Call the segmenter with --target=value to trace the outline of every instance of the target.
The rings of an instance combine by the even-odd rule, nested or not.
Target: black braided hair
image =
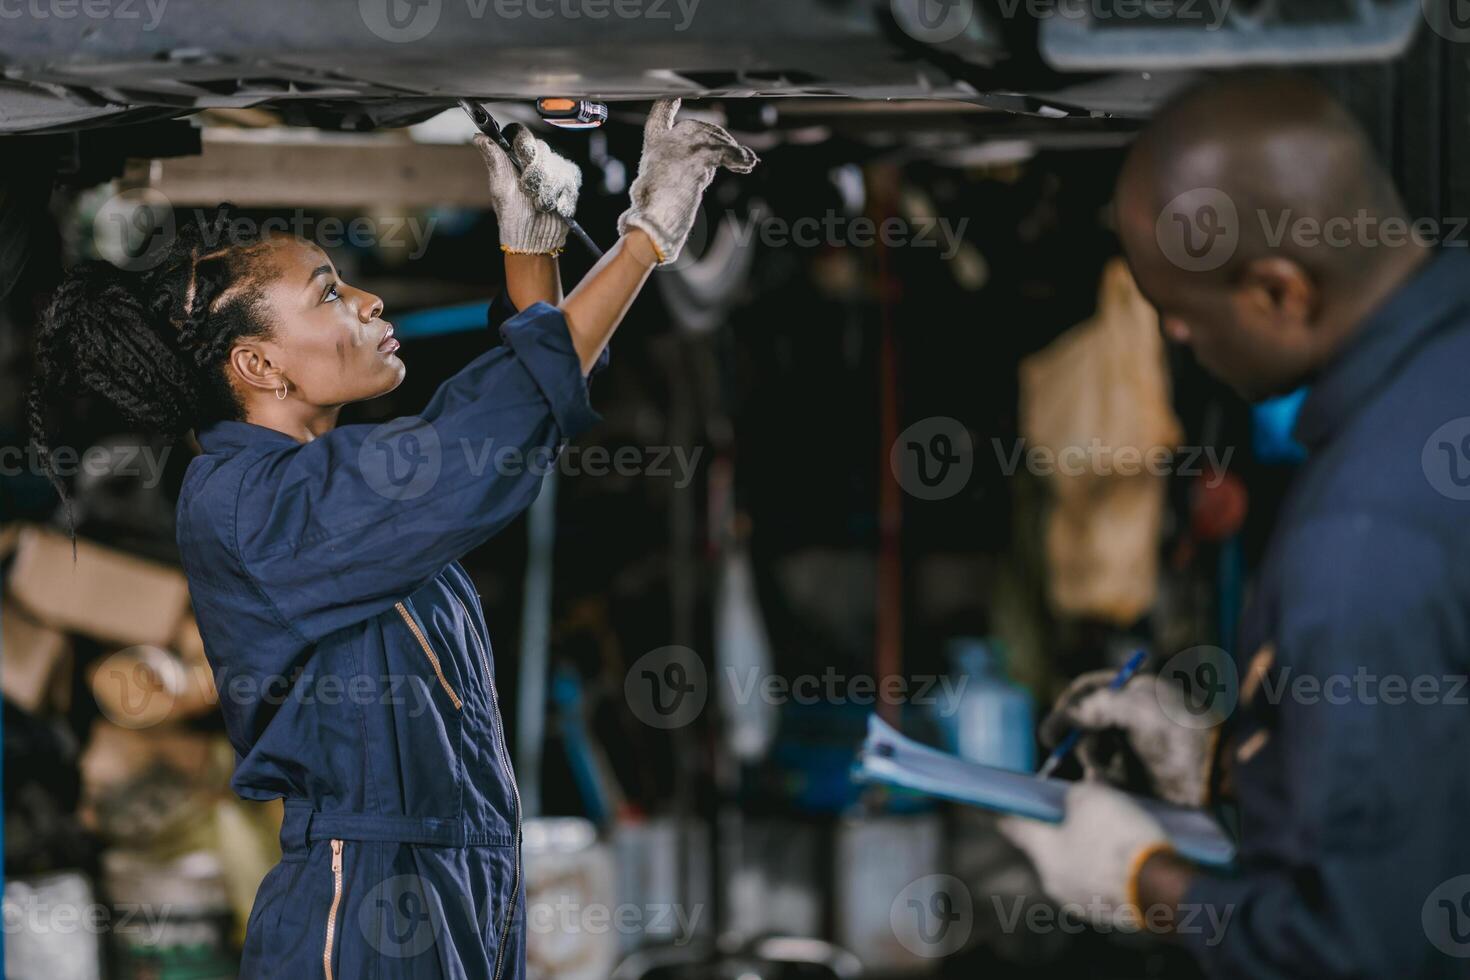
[[[259,259],[265,240],[250,224],[236,219],[225,203],[211,216],[195,211],[194,220],[180,221],[178,232],[153,268],[141,273],[124,271],[104,261],[86,261],[69,270],[41,316],[36,341],[36,369],[25,407],[37,458],[70,512],[70,500],[54,464],[47,417],[70,399],[89,391],[105,398],[134,426],[173,439],[212,420],[243,418],[243,409],[228,379],[224,361],[233,344],[242,337],[269,337],[271,331],[260,306]]]

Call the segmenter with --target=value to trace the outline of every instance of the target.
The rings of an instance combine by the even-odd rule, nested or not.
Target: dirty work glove
[[[998,825],[1001,832],[1029,857],[1038,874],[1044,892],[1058,904],[1073,910],[1077,908],[1095,926],[1137,930],[1144,922],[1137,891],[1137,876],[1149,856],[1172,850],[1161,824],[1120,791],[1097,783],[1075,783],[1067,793],[1065,818],[1058,824],[1012,816],[1002,818]]]
[[[660,266],[677,259],[693,227],[702,198],[720,165],[736,173],[749,173],[759,161],[755,153],[718,126],[690,119],[673,122],[682,100],[669,98],[655,103],[646,123],[639,173],[630,190],[632,206],[622,214],[617,225],[621,236],[634,226],[646,232],[656,247]]]
[[[474,142],[487,165],[492,203],[498,220],[503,251],[515,254],[558,254],[563,248],[568,232],[566,220],[574,217],[582,176],[577,165],[552,151],[546,142],[537,139],[524,126],[516,126],[511,137],[512,148],[524,169],[519,175],[505,153],[495,141],[482,134],[475,137]]]
[[[1120,736],[1147,773],[1154,792],[1163,799],[1183,806],[1198,807],[1206,803],[1210,767],[1218,726],[1216,718],[1196,716],[1187,709],[1182,691],[1172,683],[1160,682],[1155,675],[1137,674],[1120,691],[1108,688],[1116,672],[1103,670],[1081,675],[1064,691],[1038,733],[1043,743],[1053,747],[1072,727],[1084,732],[1076,751],[1088,779],[1102,779],[1117,784],[1125,781],[1126,757],[1121,753],[1107,751],[1110,740],[1115,746]]]

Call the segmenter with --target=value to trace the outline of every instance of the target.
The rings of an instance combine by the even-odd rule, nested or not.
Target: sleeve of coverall
[[[1455,701],[1451,678],[1465,676],[1466,626],[1451,585],[1456,572],[1441,546],[1416,529],[1385,525],[1366,515],[1350,515],[1308,524],[1288,543],[1291,568],[1283,580],[1275,660],[1255,698],[1270,698],[1277,718],[1264,748],[1234,770],[1243,828],[1241,867],[1235,877],[1201,876],[1192,884],[1183,913],[1193,924],[1178,933],[1212,977],[1288,978],[1430,975],[1445,956],[1428,941],[1420,917],[1434,891],[1453,873],[1451,843],[1461,834],[1467,775],[1463,743],[1463,689]],[[1281,768],[1253,772],[1268,753],[1281,753]]]
[[[244,567],[289,627],[309,642],[379,613],[431,580],[442,568],[492,536],[531,505],[563,442],[600,420],[589,404],[587,385],[562,312],[539,302],[501,326],[503,344],[477,357],[440,387],[422,413],[376,425],[344,425],[297,449],[265,457],[244,476],[238,500],[236,543]]]

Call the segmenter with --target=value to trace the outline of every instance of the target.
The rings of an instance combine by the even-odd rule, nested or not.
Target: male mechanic
[[[1098,781],[1077,784],[1062,824],[1010,821],[1006,829],[1035,863],[1046,891],[1061,903],[1112,909],[1092,916],[1175,932],[1212,976],[1228,977],[1433,977],[1470,975],[1470,550],[1470,260],[1461,248],[1434,248],[1411,231],[1403,203],[1355,122],[1316,86],[1299,78],[1259,75],[1216,82],[1187,93],[1161,112],[1131,149],[1116,189],[1120,234],[1139,287],[1159,311],[1167,337],[1190,346],[1201,364],[1252,400],[1311,386],[1293,433],[1309,454],[1282,508],[1242,626],[1237,703],[1215,735],[1171,720],[1169,689],[1141,676],[1114,693],[1095,677],[1082,677],[1063,697],[1043,737],[1076,724],[1096,743],[1122,735],[1162,797],[1193,806],[1232,796],[1240,812],[1240,852],[1228,875],[1195,867],[1172,852],[1158,824],[1124,795]],[[1224,920],[1223,933],[1199,926]]]

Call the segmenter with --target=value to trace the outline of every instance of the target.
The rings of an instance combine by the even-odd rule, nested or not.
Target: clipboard
[[[869,717],[867,735],[852,774],[858,782],[886,784],[990,810],[1058,823],[1065,816],[1065,797],[1073,782],[1036,776],[974,763],[908,739],[875,715]],[[1226,867],[1234,863],[1236,844],[1208,811],[1178,806],[1164,801],[1128,794],[1133,801],[1158,820],[1181,856],[1205,866]]]

